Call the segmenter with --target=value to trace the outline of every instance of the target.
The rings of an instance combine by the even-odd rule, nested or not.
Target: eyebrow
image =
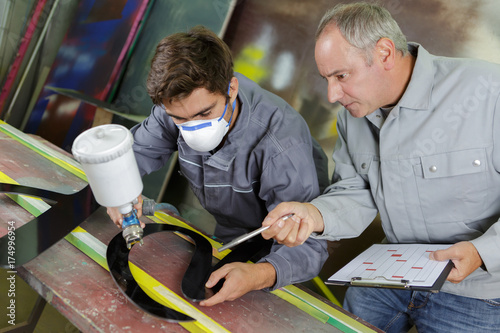
[[[326,76],[319,75],[321,76],[325,78],[326,78],[338,75],[340,73],[348,71],[345,69],[338,69],[340,70],[336,70],[327,74],[326,75]]]
[[[193,118],[194,118],[201,115],[214,108],[214,107],[217,103],[217,100],[210,105],[204,108],[192,116],[190,117]],[[186,118],[171,114],[165,109],[167,115],[178,120],[187,120]]]

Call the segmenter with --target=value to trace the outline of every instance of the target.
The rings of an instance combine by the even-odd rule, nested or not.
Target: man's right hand
[[[322,216],[318,209],[313,205],[309,203],[289,202],[284,202],[275,207],[271,212],[269,212],[262,225],[271,227],[262,232],[262,237],[266,239],[274,238],[279,243],[291,247],[300,245],[305,242],[312,232],[317,232],[321,233],[324,229],[324,224]],[[290,218],[283,221],[283,217],[293,213],[294,215]]]
[[[108,215],[116,226],[120,228],[122,227],[123,219],[123,217],[118,208],[119,207],[107,207],[107,213]],[[134,209],[136,209],[136,213],[138,218],[142,216],[142,205],[143,201],[142,196],[141,194],[137,199],[138,203],[134,204]],[[143,227],[144,229],[145,225],[142,221],[140,221],[142,229]]]
[[[122,215],[117,207],[107,207],[107,213],[115,225],[121,228],[122,222],[123,224],[123,219]]]

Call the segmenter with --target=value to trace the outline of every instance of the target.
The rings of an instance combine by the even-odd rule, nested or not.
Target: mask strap
[[[225,115],[227,109],[228,103],[226,103],[224,111],[220,118],[217,120],[218,122],[222,120]],[[229,97],[230,86],[230,82],[229,84],[227,94]],[[233,108],[233,113],[234,111],[234,107]],[[232,114],[231,117],[232,119]],[[232,104],[234,105],[234,103]],[[236,102],[236,99],[235,100]]]
[[[236,97],[232,105],[232,113],[227,126],[228,127],[231,123],[235,108],[236,104]]]

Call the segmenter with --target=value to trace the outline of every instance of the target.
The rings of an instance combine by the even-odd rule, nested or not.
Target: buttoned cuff
[[[338,237],[334,237],[331,235],[335,235],[334,228],[335,228],[333,223],[328,223],[326,217],[332,214],[332,211],[329,209],[328,204],[320,200],[313,200],[312,204],[316,207],[322,216],[323,220],[324,229],[322,233],[313,232],[311,235],[312,238],[319,239],[335,241],[342,239]]]

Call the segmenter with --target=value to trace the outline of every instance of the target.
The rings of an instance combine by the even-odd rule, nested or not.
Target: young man
[[[282,203],[271,212],[262,225],[273,225],[262,234],[291,246],[303,243],[313,231],[315,238],[335,240],[356,237],[368,226],[379,211],[388,243],[422,243],[451,244],[449,249],[432,252],[431,258],[437,260],[452,260],[455,265],[441,291],[437,294],[406,290],[350,287],[346,293],[345,308],[387,332],[404,332],[414,325],[422,332],[499,332],[500,322],[500,65],[477,60],[445,58],[431,55],[419,44],[409,43],[388,11],[379,6],[365,3],[336,6],[323,17],[316,35],[315,58],[319,72],[328,84],[328,98],[331,103],[338,102],[346,108],[338,114],[338,139],[333,156],[336,165],[332,184],[321,196],[309,203]],[[294,212],[299,224],[278,222],[280,216]]]
[[[173,152],[177,150],[180,170],[204,208],[214,216],[217,222],[216,236],[227,242],[240,235],[258,228],[265,215],[280,202],[289,200],[308,201],[320,194],[320,188],[328,185],[327,158],[319,145],[312,139],[306,123],[299,113],[280,98],[264,90],[243,75],[234,73],[231,53],[227,45],[212,32],[202,27],[195,27],[187,33],[179,33],[166,37],[158,44],[147,82],[147,90],[154,104],[151,114],[146,120],[131,129],[134,136],[134,150],[141,175],[157,170],[167,162]],[[274,289],[293,283],[309,280],[317,275],[328,256],[326,241],[311,239],[301,246],[293,249],[277,244],[273,245],[271,252],[256,264],[234,263],[226,265],[214,272],[207,283],[207,287],[213,287],[220,279],[225,278],[224,284],[218,293],[200,304],[206,306],[237,298],[249,291],[266,288]],[[120,226],[120,216],[111,210],[107,210],[114,222]]]

